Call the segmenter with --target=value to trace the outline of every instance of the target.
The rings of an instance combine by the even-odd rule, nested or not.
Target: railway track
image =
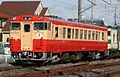
[[[5,71],[17,69],[21,69],[23,67],[21,66],[9,66],[7,67],[0,67],[0,72],[3,71]]]
[[[29,72],[24,72],[18,73],[11,75],[1,75],[0,77],[55,77],[63,75],[62,77],[65,77],[67,75],[80,75],[82,77],[86,77],[86,75],[88,75],[87,77],[107,77],[114,76],[118,74],[120,74],[120,60],[116,61],[118,60],[114,60],[110,61],[108,59],[108,61],[88,62],[73,63],[63,64],[55,65],[45,66],[37,67],[33,68],[35,67],[28,68]]]

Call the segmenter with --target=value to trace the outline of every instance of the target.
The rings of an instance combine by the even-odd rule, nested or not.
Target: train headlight
[[[37,35],[37,38],[42,38],[42,33],[37,33],[36,37]]]
[[[13,17],[12,20],[16,20],[16,17]]]
[[[42,20],[42,17],[37,18],[40,20]]]

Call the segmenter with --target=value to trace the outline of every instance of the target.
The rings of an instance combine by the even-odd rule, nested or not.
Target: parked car
[[[1,42],[0,43],[0,63],[7,62],[13,62],[14,61],[11,55],[10,48],[10,47],[9,43]]]

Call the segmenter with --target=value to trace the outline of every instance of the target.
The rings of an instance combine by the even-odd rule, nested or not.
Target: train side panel
[[[117,35],[117,30],[115,29],[109,28],[108,31],[108,50],[111,51],[117,51],[118,50],[118,46]]]

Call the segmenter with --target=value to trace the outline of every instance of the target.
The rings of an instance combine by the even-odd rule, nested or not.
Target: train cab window
[[[88,40],[91,40],[91,31],[89,29],[88,34]]]
[[[25,24],[24,27],[24,32],[30,32],[30,25],[29,24]]]
[[[87,39],[87,30],[85,30],[84,33],[84,39]]]
[[[58,27],[55,27],[55,37],[58,38]]]
[[[20,23],[11,23],[10,31],[11,30],[20,30]]]
[[[83,39],[83,30],[80,30],[80,39]]]
[[[34,30],[47,30],[47,22],[35,22],[34,25]]]
[[[92,34],[92,40],[95,40],[95,31],[93,31]]]
[[[75,32],[75,38],[78,39],[78,29],[76,29]]]
[[[67,33],[67,38],[71,38],[71,30],[72,29],[68,28]]]
[[[72,39],[74,39],[74,29],[72,29]]]
[[[63,28],[63,38],[65,38],[66,32],[66,28]]]

